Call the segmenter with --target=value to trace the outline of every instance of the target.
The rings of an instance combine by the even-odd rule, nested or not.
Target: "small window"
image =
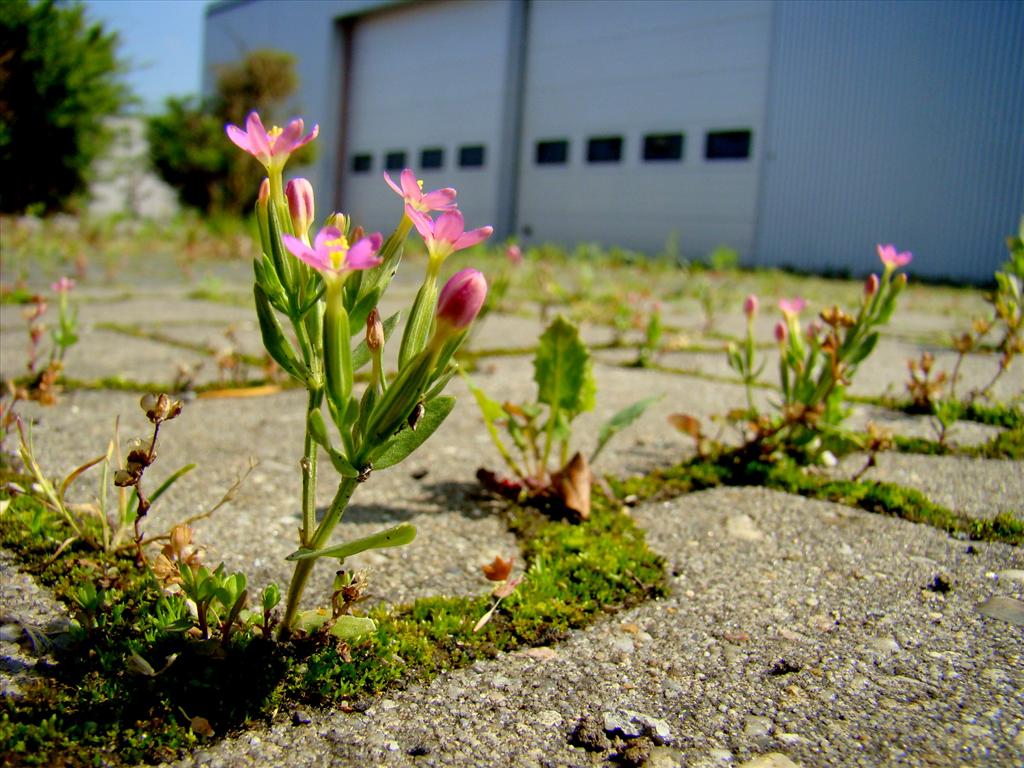
[[[648,162],[667,161],[677,161],[683,158],[684,136],[681,132],[674,134],[649,134],[644,137],[643,160]]]
[[[372,155],[365,153],[353,155],[351,162],[352,172],[355,173],[369,173],[372,169]]]
[[[563,165],[567,163],[568,157],[569,142],[566,140],[549,140],[545,141],[538,141],[536,145],[536,164],[541,165]]]
[[[485,158],[485,147],[482,145],[470,145],[460,147],[459,152],[459,166],[463,168],[484,166]]]
[[[622,147],[623,142],[622,137],[599,137],[588,140],[587,159],[588,163],[606,163],[619,162],[621,159]]]
[[[439,169],[443,167],[444,157],[444,152],[443,148],[426,148],[421,150],[420,161],[420,165],[421,169]]]
[[[385,168],[389,171],[402,171],[406,166],[406,151],[392,151],[385,154]]]
[[[729,130],[727,131],[712,131],[707,133],[705,147],[705,158],[709,160],[728,159],[745,159],[750,157],[751,135],[751,130]]]

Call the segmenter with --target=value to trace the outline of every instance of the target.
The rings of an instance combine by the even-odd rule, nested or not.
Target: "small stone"
[[[1024,570],[1016,569],[1007,569],[998,572],[997,575],[1001,581],[1009,581],[1024,584]]]
[[[753,520],[748,514],[740,514],[729,517],[726,522],[726,533],[734,538],[746,541],[758,541],[764,538],[764,533],[758,529]]]
[[[550,727],[560,725],[562,721],[562,716],[557,711],[546,709],[538,712],[537,715],[537,722],[544,727]]]
[[[626,654],[631,654],[635,651],[635,646],[632,639],[628,637],[617,637],[612,639],[611,643],[613,647],[616,650]]]
[[[773,726],[772,722],[768,717],[750,715],[745,717],[744,736],[747,740],[757,743],[767,742],[770,736]]]
[[[544,646],[539,646],[537,647],[529,648],[521,652],[524,655],[532,658],[538,661],[547,661],[558,657],[558,652],[552,648]]]
[[[305,725],[311,723],[311,716],[302,710],[295,710],[292,714],[292,725]]]
[[[658,746],[671,742],[671,734],[668,725],[664,720],[631,710],[621,709],[603,713],[604,731],[610,735],[619,735],[625,738],[637,738],[641,736],[648,736]]]
[[[777,734],[777,739],[782,743],[788,746],[798,746],[806,742],[806,739],[798,734],[785,732]]]
[[[871,639],[867,645],[869,649],[879,653],[895,653],[900,650],[900,646],[894,639],[881,637]]]
[[[1019,626],[1024,626],[1024,603],[1012,598],[1000,596],[994,596],[977,606],[978,612],[985,616]]]
[[[396,752],[400,750],[400,746],[397,742],[393,741],[387,741],[384,745],[387,750],[392,752]]]
[[[1017,734],[1013,741],[1014,746],[1021,750],[1024,750],[1024,729],[1021,729]]]
[[[751,760],[741,764],[738,768],[799,768],[799,766],[782,753],[774,752],[759,756]]]
[[[648,768],[682,768],[684,765],[682,754],[677,750],[663,746],[657,746],[651,749],[647,764]]]
[[[572,746],[584,749],[590,752],[601,752],[606,751],[610,748],[611,744],[604,730],[602,719],[596,716],[588,714],[580,719],[569,738],[569,742]]]

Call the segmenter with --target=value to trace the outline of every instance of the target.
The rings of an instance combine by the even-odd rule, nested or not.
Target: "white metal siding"
[[[1024,3],[976,2],[783,2],[777,6],[761,201],[754,264],[787,264],[810,270],[848,270],[860,274],[878,267],[874,244],[891,242],[916,254],[912,270],[930,276],[985,281],[1006,257],[1004,237],[1015,230],[1024,207]]]
[[[534,241],[597,241],[656,252],[675,231],[684,255],[698,258],[722,243],[746,253],[752,241],[772,6],[763,2],[598,2],[546,0],[532,4],[526,55],[524,125],[520,158],[519,229],[528,228]],[[704,135],[707,130],[744,128],[752,130],[752,151],[749,160],[704,161]],[[683,162],[643,162],[641,153],[645,133],[685,132]],[[621,163],[587,164],[585,147],[589,137],[618,135],[624,139]],[[538,166],[534,163],[537,140],[570,139],[569,165]]]
[[[349,129],[343,179],[343,207],[368,228],[390,231],[398,222],[402,205],[382,180],[384,153],[395,149],[407,152],[407,165],[415,170],[427,189],[451,185],[459,191],[459,203],[469,228],[494,223],[497,214],[498,168],[505,101],[505,84],[510,2],[449,1],[402,6],[358,19],[353,30],[349,104]],[[485,165],[480,168],[458,168],[458,149],[464,145],[485,145]],[[438,170],[420,170],[420,149],[444,147],[444,166]],[[371,153],[373,165],[370,174],[350,173],[352,155]]]

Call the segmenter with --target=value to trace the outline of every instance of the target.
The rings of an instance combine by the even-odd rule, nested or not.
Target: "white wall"
[[[764,2],[590,2],[582,0],[546,0],[532,5],[527,53],[526,98],[519,189],[519,227],[532,230],[532,240],[595,241],[655,251],[662,248],[671,232],[677,232],[683,255],[699,258],[721,243],[747,253],[752,241],[765,96],[772,4]],[[750,128],[753,133],[751,157],[747,160],[704,161],[704,134],[708,129]],[[644,134],[680,132],[686,133],[683,162],[643,162],[641,154]],[[622,162],[598,165],[586,163],[586,139],[606,135],[624,136]],[[534,163],[537,139],[570,139],[569,166],[539,166]]]
[[[349,124],[342,193],[343,207],[368,229],[390,231],[398,222],[401,211],[400,201],[382,180],[385,151],[405,150],[408,163],[424,181],[425,190],[449,185],[458,189],[460,206],[469,228],[494,223],[497,215],[497,188],[501,130],[506,98],[504,81],[510,7],[508,0],[451,0],[402,6],[361,17],[356,21],[352,36],[351,92],[348,98]],[[485,145],[485,165],[480,168],[458,168],[457,155],[460,145]],[[427,147],[443,147],[444,163],[440,170],[420,170],[420,150]],[[363,153],[372,154],[372,171],[361,174],[351,173],[351,157]],[[398,171],[390,172],[397,182]]]

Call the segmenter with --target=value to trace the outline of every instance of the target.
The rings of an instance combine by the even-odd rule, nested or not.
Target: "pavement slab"
[[[1024,666],[1021,626],[1024,603],[1024,557],[1019,547],[959,540],[927,526],[758,488],[720,488],[628,510],[667,562],[670,595],[580,630],[556,646],[507,654],[357,704],[353,710],[280,711],[271,723],[206,746],[175,765],[228,767],[265,765],[591,766],[635,759],[621,752],[628,733],[651,766],[1024,765]],[[186,396],[183,415],[162,429],[153,483],[189,461],[198,465],[156,504],[145,526],[152,534],[211,507],[255,459],[235,501],[195,526],[208,561],[246,572],[252,588],[287,582],[299,518],[299,474],[305,393],[294,389],[253,397]],[[449,387],[460,403],[435,435],[404,464],[373,474],[359,490],[335,538],[340,541],[408,520],[419,529],[414,545],[352,557],[351,566],[369,568],[372,600],[401,603],[436,594],[471,595],[485,591],[478,567],[517,548],[496,503],[481,497],[473,475],[479,466],[502,469],[465,382],[456,378]],[[142,290],[84,291],[82,342],[69,352],[67,372],[78,379],[119,375],[132,380],[172,380],[179,362],[202,366],[199,381],[212,381],[217,371],[210,355],[103,328],[113,321],[183,342],[215,345],[233,328],[242,352],[262,353],[251,307],[188,299],[189,286],[151,282]],[[665,424],[673,411],[696,414],[713,435],[712,417],[744,404],[744,387],[729,380],[722,353],[676,351],[662,356],[662,365],[695,370],[696,375],[624,367],[636,350],[596,351],[597,408],[574,423],[575,446],[590,451],[605,419],[640,398],[660,396],[637,423],[614,438],[594,468],[617,477],[639,474],[692,455],[692,442]],[[884,453],[866,477],[917,488],[938,503],[981,519],[1006,511],[1024,520],[1021,462]],[[55,407],[21,403],[20,412],[32,420],[38,459],[51,475],[62,475],[104,451],[120,415],[122,441],[148,433],[137,394],[99,390],[65,392]],[[36,659],[15,640],[21,626],[50,627],[67,613],[0,552],[0,687],[15,693]],[[524,401],[534,396],[532,354],[480,356],[470,377],[495,400]],[[903,334],[885,338],[856,381],[860,394],[903,393],[907,359],[926,348]],[[491,316],[474,341],[477,350],[533,347],[544,324],[527,310]],[[946,334],[977,310],[980,302],[948,296],[933,307],[909,292],[915,306],[900,333]],[[0,306],[0,371],[10,376],[24,367],[24,323],[18,307]],[[931,420],[855,403],[849,425],[860,430],[871,420],[907,436],[934,437]],[[702,336],[699,305],[675,301],[670,316],[697,344],[722,344]],[[961,421],[950,435],[960,445],[983,444],[999,429]],[[964,364],[965,388],[988,379],[993,356],[972,354]],[[326,604],[330,564],[322,564],[311,578],[305,605]],[[604,344],[614,336],[606,325],[588,324],[582,332],[590,344]],[[1022,389],[1018,370],[1004,376],[996,392],[1009,399]],[[743,333],[738,306],[715,320],[717,328]],[[325,464],[317,497],[321,509],[330,504],[332,470]],[[856,454],[831,470],[849,478],[864,462]],[[96,478],[89,475],[73,490],[77,501],[92,497]],[[756,390],[759,407],[774,402],[773,390]],[[771,323],[761,317],[757,338],[771,339]],[[936,348],[941,367],[949,368],[956,355]]]

